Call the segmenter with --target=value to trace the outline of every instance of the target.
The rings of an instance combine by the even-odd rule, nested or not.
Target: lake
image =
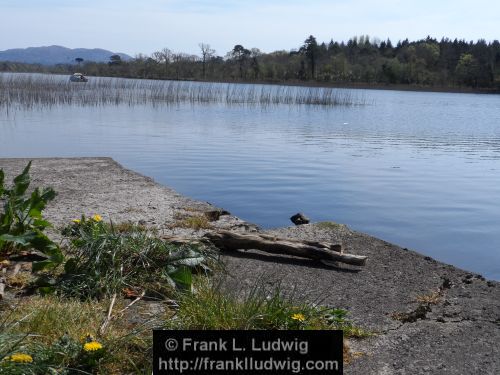
[[[215,204],[246,220],[267,228],[290,225],[289,217],[301,210],[314,221],[335,221],[479,274],[500,281],[500,95],[489,95],[369,90],[342,90],[339,95],[355,105],[314,105],[292,100],[245,104],[245,99],[228,102],[223,100],[181,100],[167,105],[157,101],[109,102],[38,105],[8,110],[0,108],[0,157],[110,156],[125,166],[151,177],[183,194]],[[236,92],[262,86],[223,84]]]

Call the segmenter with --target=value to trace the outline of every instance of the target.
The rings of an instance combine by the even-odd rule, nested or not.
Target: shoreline
[[[293,80],[285,81],[253,80],[213,80],[193,79],[171,78],[157,79],[128,76],[90,76],[88,77],[113,78],[118,78],[144,80],[163,81],[171,81],[209,83],[234,84],[285,86],[298,87],[325,88],[372,90],[397,91],[440,93],[475,94],[483,94],[500,95],[500,89],[496,88],[478,88],[454,86],[431,86],[408,84],[393,84],[357,82],[330,82],[308,81]],[[64,73],[42,72],[16,72],[0,71],[0,73],[61,75],[68,76]]]
[[[350,89],[373,90],[398,91],[423,92],[436,93],[451,93],[474,94],[500,94],[500,89],[477,89],[466,87],[429,86],[410,85],[400,84],[390,84],[376,83],[372,84],[368,83],[333,83],[310,81],[244,81],[216,80],[217,81],[203,80],[197,80],[169,79],[167,80],[196,82],[207,83],[223,83],[246,84],[277,85],[297,87],[312,87],[327,88]],[[132,78],[136,80],[141,78]]]
[[[213,228],[243,231],[258,231],[279,237],[315,241],[341,242],[350,253],[368,256],[367,265],[361,268],[347,265],[328,267],[315,262],[294,257],[272,255],[253,250],[222,255],[228,274],[223,284],[230,290],[243,292],[259,281],[272,285],[280,284],[284,290],[300,300],[346,309],[354,323],[378,334],[367,339],[352,342],[351,348],[366,353],[345,369],[347,374],[384,373],[389,374],[420,373],[424,367],[429,367],[428,373],[442,374],[444,369],[451,374],[476,373],[499,373],[500,359],[496,352],[500,336],[500,282],[486,280],[479,275],[436,261],[432,258],[351,229],[344,225],[332,223],[317,223],[300,226],[263,230],[234,216],[225,215],[212,223]],[[81,215],[99,214],[115,223],[131,221],[155,228],[162,234],[199,237],[208,231],[174,227],[179,217],[218,209],[212,205],[183,196],[169,188],[158,184],[150,178],[124,168],[111,158],[33,158],[32,175],[32,186],[52,186],[59,194],[45,211],[45,216],[58,227]],[[29,159],[0,159],[0,167],[5,170],[7,184],[24,167]],[[433,295],[439,296],[434,301],[429,298]]]

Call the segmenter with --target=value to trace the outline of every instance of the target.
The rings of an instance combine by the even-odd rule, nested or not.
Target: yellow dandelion
[[[80,224],[81,220],[79,219],[73,219],[72,222],[76,224]]]
[[[83,349],[88,352],[95,351],[97,351],[103,348],[103,347],[99,342],[95,341],[91,341],[84,344]]]
[[[100,214],[96,214],[92,216],[92,219],[97,222],[103,221],[102,220],[102,216],[98,215]]]
[[[296,313],[291,316],[291,318],[294,320],[296,320],[300,322],[304,322],[305,320],[305,316],[301,313]]]
[[[22,363],[31,363],[33,362],[33,358],[28,354],[22,353],[15,353],[10,356],[9,359],[11,362]]]

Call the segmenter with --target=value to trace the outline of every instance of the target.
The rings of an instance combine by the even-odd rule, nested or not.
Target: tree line
[[[500,90],[500,44],[498,40],[489,43],[483,39],[471,41],[443,38],[439,40],[429,37],[416,41],[402,40],[394,44],[390,39],[381,41],[367,36],[354,37],[345,42],[334,41],[319,43],[312,34],[298,48],[288,51],[284,50],[264,53],[257,48],[248,49],[239,44],[221,57],[208,43],[199,43],[199,54],[189,54],[164,48],[149,55],[140,54],[130,61],[122,61],[119,55],[112,55],[108,63],[97,63],[75,58],[75,64],[56,65],[50,67],[9,62],[0,62],[0,71],[31,71],[61,73],[69,73],[75,71],[75,65],[87,75],[128,77],[135,78],[223,81],[286,83],[360,84],[373,85],[402,85],[447,88],[463,88]]]

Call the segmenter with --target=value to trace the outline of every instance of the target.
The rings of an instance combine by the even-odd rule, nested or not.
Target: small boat
[[[70,77],[70,82],[88,82],[88,78],[87,78],[81,73],[75,73],[71,76]]]

